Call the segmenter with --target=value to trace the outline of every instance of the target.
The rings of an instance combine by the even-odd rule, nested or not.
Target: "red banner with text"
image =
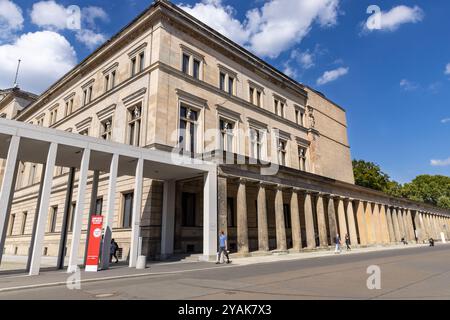
[[[86,265],[85,271],[90,272],[94,272],[98,271],[99,256],[102,237],[103,216],[92,216],[90,223],[90,232],[89,237],[87,254]]]

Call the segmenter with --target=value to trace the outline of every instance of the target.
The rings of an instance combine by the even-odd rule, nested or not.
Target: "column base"
[[[199,261],[206,262],[216,262],[217,258],[217,255],[202,255],[198,257]]]
[[[250,255],[253,257],[263,256],[267,256],[271,255],[271,252],[269,251],[255,251],[250,253]]]
[[[237,258],[241,258],[250,257],[253,255],[249,252],[238,252],[236,253],[230,254],[230,258],[232,257]]]
[[[317,250],[317,247],[306,247],[301,250],[303,252],[313,252]]]
[[[271,251],[272,255],[287,255],[289,253],[288,250],[281,250],[275,249],[277,250],[273,250]]]

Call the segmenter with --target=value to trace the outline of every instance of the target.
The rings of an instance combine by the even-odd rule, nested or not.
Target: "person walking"
[[[335,254],[341,253],[341,249],[340,247],[341,243],[341,240],[339,234],[336,234],[335,241]]]
[[[346,248],[347,252],[349,250],[351,250],[350,243],[350,238],[348,234],[348,232],[345,236],[345,240]]]
[[[227,264],[231,263],[227,249],[228,248],[227,243],[227,234],[226,236],[223,230],[221,230],[219,237],[219,250],[216,264],[220,264],[222,253],[224,254],[227,260],[226,262]]]
[[[116,259],[115,263],[118,263],[119,260],[117,256],[117,252],[119,248],[118,244],[115,241],[115,239],[111,239],[110,252],[110,263],[112,263],[112,258],[114,257]]]

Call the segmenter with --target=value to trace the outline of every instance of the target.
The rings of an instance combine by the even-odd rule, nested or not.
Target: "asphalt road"
[[[391,250],[352,255],[339,255],[312,259],[287,261],[243,266],[224,265],[219,268],[213,267],[207,270],[184,272],[174,274],[154,275],[130,279],[120,279],[89,283],[82,283],[80,290],[70,290],[63,286],[32,289],[0,293],[0,299],[209,299],[232,300],[249,299],[253,300],[292,299],[450,299],[450,246],[425,247],[403,250]],[[379,266],[381,289],[368,289],[367,280],[370,275],[367,271],[368,266]]]

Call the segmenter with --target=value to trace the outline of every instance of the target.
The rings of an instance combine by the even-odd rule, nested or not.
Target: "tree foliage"
[[[379,166],[371,162],[367,162],[362,160],[353,160],[353,167],[355,179],[355,184],[361,186],[384,192],[392,196],[398,197],[402,197],[417,201],[426,203],[444,208],[450,208],[450,177],[439,175],[420,175],[410,182],[403,185],[390,179],[389,175],[383,172]]]

